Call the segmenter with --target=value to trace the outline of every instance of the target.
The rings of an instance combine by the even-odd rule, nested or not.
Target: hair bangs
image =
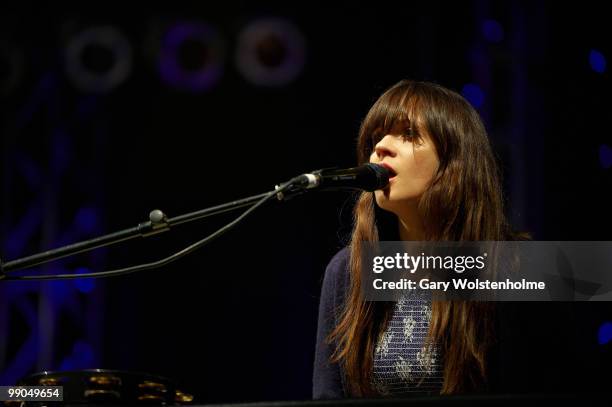
[[[416,124],[416,106],[417,102],[413,87],[409,84],[392,88],[387,91],[377,100],[368,113],[362,123],[360,130],[358,144],[358,155],[360,163],[367,162],[376,144],[387,134],[404,134],[409,132],[415,135],[419,134]]]

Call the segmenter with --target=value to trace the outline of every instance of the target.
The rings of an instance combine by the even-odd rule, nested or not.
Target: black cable
[[[52,275],[16,276],[5,276],[0,281],[17,280],[55,280],[66,279],[89,278],[111,277],[129,274],[140,271],[161,267],[179,259],[205,245],[214,239],[220,236],[234,227],[247,216],[260,206],[273,197],[289,188],[294,183],[295,178],[281,185],[275,190],[270,192],[234,220],[206,237],[187,247],[178,252],[160,260],[135,266],[108,271],[89,273]]]

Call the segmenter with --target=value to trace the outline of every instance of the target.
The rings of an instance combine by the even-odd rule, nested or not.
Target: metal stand
[[[157,209],[150,212],[148,221],[142,222],[134,227],[88,240],[26,257],[1,264],[0,273],[0,280],[7,276],[4,273],[26,268],[75,254],[88,251],[139,237],[147,237],[168,231],[173,226],[215,215],[251,205],[272,192],[268,192],[205,209],[174,217],[169,219],[161,210]],[[288,199],[279,194],[277,199]]]

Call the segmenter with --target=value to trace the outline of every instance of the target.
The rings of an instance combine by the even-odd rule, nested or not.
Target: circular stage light
[[[606,59],[604,55],[599,50],[592,49],[589,54],[589,62],[592,70],[598,73],[604,73],[606,69]]]
[[[605,169],[611,168],[612,166],[612,148],[605,144],[602,144],[599,148],[599,157],[600,165]]]
[[[110,91],[126,80],[132,69],[132,50],[128,41],[119,30],[110,26],[101,26],[87,29],[79,33],[68,42],[65,51],[65,59],[66,71],[71,82],[79,89],[86,92],[97,92],[102,93]]]
[[[283,86],[295,80],[302,70],[305,62],[305,41],[300,31],[290,22],[277,18],[269,18],[254,21],[245,27],[239,36],[236,57],[237,68],[248,81],[259,86]]]
[[[484,103],[485,99],[485,94],[479,86],[475,84],[469,83],[463,87],[461,92],[464,97],[472,104],[474,108],[478,109],[482,107]]]
[[[493,19],[489,19],[482,22],[482,32],[485,39],[489,42],[493,43],[497,43],[501,42],[504,38],[504,32],[503,28],[499,22]]]
[[[170,28],[163,37],[159,55],[159,72],[163,81],[172,86],[179,89],[196,92],[205,91],[217,84],[223,72],[225,56],[225,45],[223,39],[215,29],[203,23],[178,23]]]

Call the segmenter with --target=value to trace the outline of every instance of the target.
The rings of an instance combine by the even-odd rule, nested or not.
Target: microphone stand
[[[5,273],[45,263],[75,254],[84,252],[140,237],[147,237],[159,234],[167,231],[174,226],[226,212],[254,204],[273,192],[273,191],[249,197],[178,216],[169,219],[161,210],[153,210],[149,215],[149,220],[138,224],[137,226],[88,240],[14,260],[4,263],[0,260],[0,280],[6,277]],[[304,191],[292,190],[288,182],[285,187],[276,186],[275,191],[280,190],[276,195],[278,200],[287,200]]]
[[[140,223],[135,227],[95,238],[4,263],[0,260],[0,280],[51,279],[66,279],[84,277],[97,277],[119,275],[160,267],[186,255],[209,242],[234,227],[248,215],[264,203],[276,196],[278,200],[287,200],[314,188],[321,189],[360,189],[371,191],[385,187],[389,181],[389,170],[379,165],[368,163],[362,166],[341,170],[326,171],[320,170],[298,176],[286,182],[276,186],[275,190],[172,218],[168,218],[161,210],[154,210],[150,213],[148,221]],[[5,273],[49,262],[54,260],[139,237],[147,237],[168,231],[173,226],[251,205],[252,206],[236,219],[205,238],[168,257],[157,261],[115,270],[91,273],[10,277]]]

